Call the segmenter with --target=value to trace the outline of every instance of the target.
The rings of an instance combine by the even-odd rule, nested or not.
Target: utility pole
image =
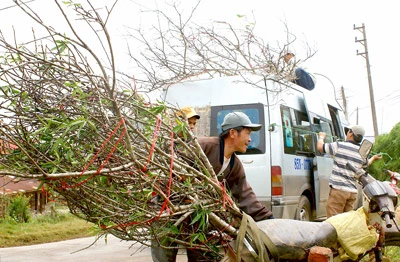
[[[357,49],[357,55],[359,55],[363,56],[366,60],[366,64],[368,76],[369,89],[370,93],[370,100],[372,115],[373,124],[374,132],[375,139],[378,135],[378,130],[377,125],[376,114],[374,96],[371,76],[369,59],[368,52],[366,35],[364,23],[363,23],[361,27],[356,27],[354,24],[354,30],[358,30],[363,33],[363,39],[358,40],[356,36],[355,41],[356,42],[360,42],[364,47],[364,52],[360,53],[359,53]]]
[[[359,123],[359,107],[357,107],[356,112],[356,125],[360,124]]]
[[[348,114],[347,102],[345,94],[344,88],[342,85],[341,88],[342,102],[344,111],[346,120],[349,121]]]

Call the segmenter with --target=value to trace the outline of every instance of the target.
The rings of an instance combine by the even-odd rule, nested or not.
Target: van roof
[[[269,104],[273,103],[274,98],[279,99],[279,97],[286,95],[287,92],[299,95],[304,94],[311,107],[315,107],[316,105],[321,103],[321,96],[326,100],[331,100],[325,102],[332,106],[341,109],[339,103],[335,100],[333,96],[326,95],[326,87],[323,91],[323,97],[318,91],[318,87],[311,91],[305,89],[289,82],[281,81],[279,82],[272,77],[266,80],[261,76],[253,75],[220,77],[204,80],[182,82],[171,86],[165,90],[162,95],[162,99],[173,106],[180,107],[189,106],[198,107],[224,105],[243,104],[256,103]],[[266,92],[267,88],[270,92],[268,97]]]

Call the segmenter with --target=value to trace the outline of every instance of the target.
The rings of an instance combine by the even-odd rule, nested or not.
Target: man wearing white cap
[[[350,128],[345,128],[346,138],[346,142],[341,142],[323,143],[327,133],[319,132],[318,137],[317,148],[319,152],[327,154],[334,158],[334,163],[332,173],[329,179],[330,190],[326,207],[328,218],[334,215],[354,210],[354,204],[357,198],[357,181],[354,172],[347,167],[347,163],[349,162],[357,169],[361,169],[363,164],[363,160],[358,152],[360,145],[365,133],[364,127],[357,125]],[[374,161],[381,158],[381,156],[375,155],[368,162],[369,165]]]
[[[291,74],[289,76],[289,80],[298,85],[308,90],[313,90],[315,86],[315,82],[314,80],[308,72],[302,68],[297,66],[297,62],[294,61],[295,53],[288,49],[283,57],[284,61],[287,65],[288,69]]]

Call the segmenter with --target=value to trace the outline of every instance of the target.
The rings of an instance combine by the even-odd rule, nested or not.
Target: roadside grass
[[[392,247],[387,247],[386,250],[385,256],[386,258],[390,258],[390,261],[400,261],[400,247],[396,247],[390,246]]]
[[[9,218],[0,219],[0,248],[30,245],[54,242],[78,238],[93,236],[99,231],[95,229],[93,224],[88,222],[73,215],[68,212],[63,212],[61,213],[32,216],[31,220],[26,223],[16,223],[13,219]]]

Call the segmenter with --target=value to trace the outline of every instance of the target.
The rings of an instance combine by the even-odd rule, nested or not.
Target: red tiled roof
[[[16,194],[20,192],[35,192],[39,190],[38,188],[41,182],[36,179],[25,179],[17,178],[9,176],[0,176],[0,195],[15,194]]]

